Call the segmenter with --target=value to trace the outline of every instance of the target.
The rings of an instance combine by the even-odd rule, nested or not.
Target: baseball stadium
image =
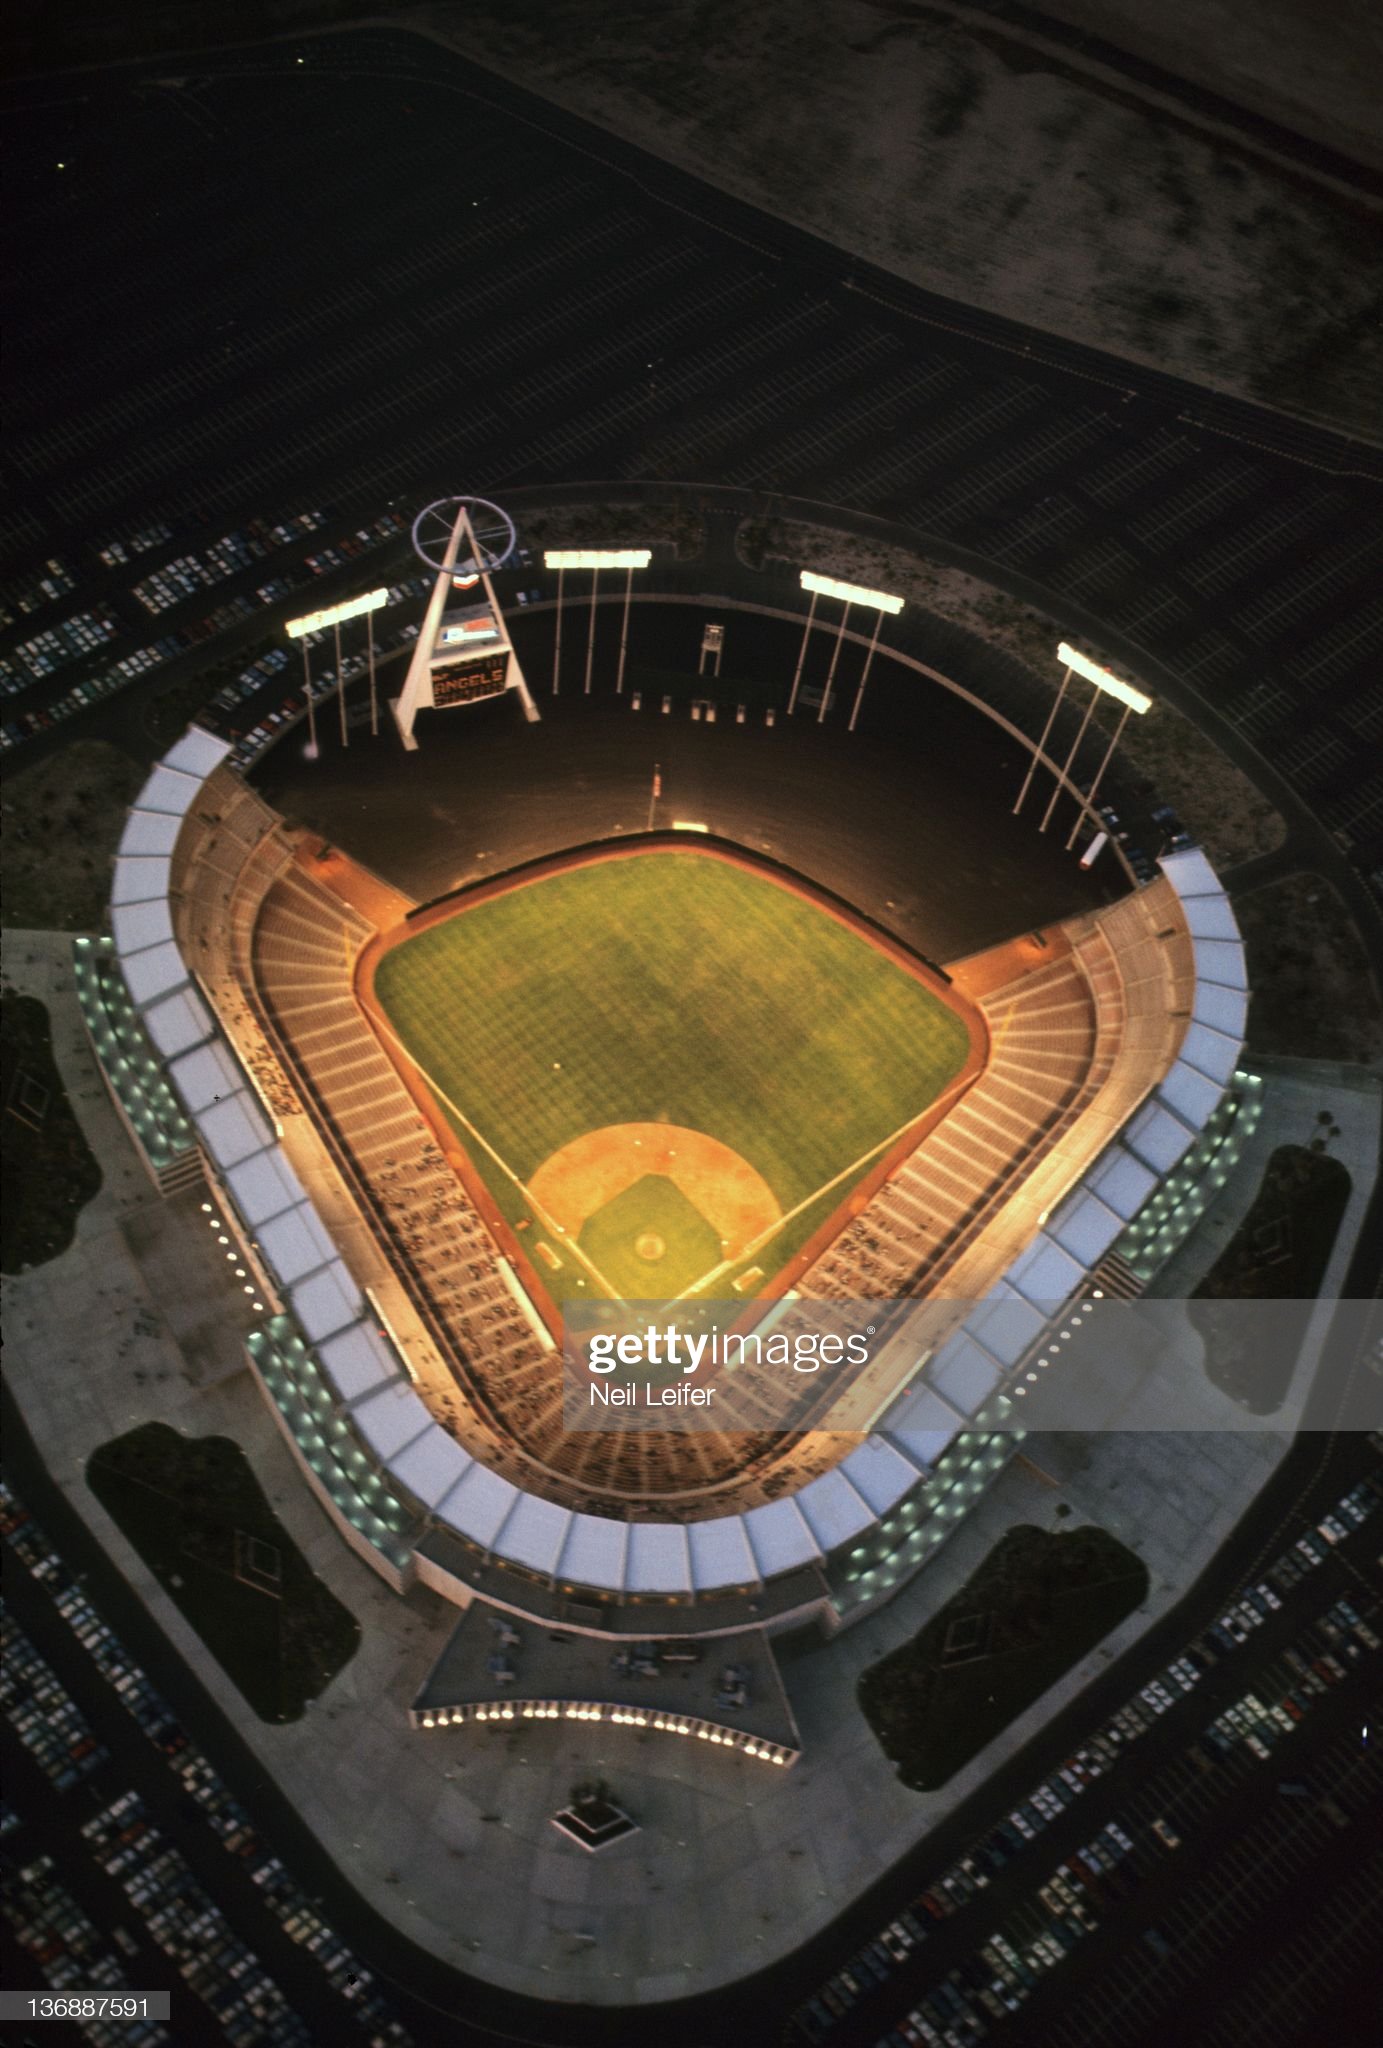
[[[421,1583],[460,1608],[459,1626],[412,1708],[416,1727],[561,1714],[646,1720],[789,1765],[801,1748],[766,1642],[790,1626],[847,1626],[923,1568],[1020,1445],[1026,1388],[1052,1360],[1052,1331],[1142,1287],[1129,1233],[1206,1146],[1235,1084],[1247,1006],[1243,945],[1211,864],[1180,830],[1149,856],[1116,829],[1117,743],[1139,687],[1064,644],[1061,693],[1027,723],[973,674],[908,653],[896,597],[807,572],[683,571],[655,550],[550,552],[539,570],[516,522],[483,500],[459,497],[420,513],[413,537],[424,571],[402,685],[380,716],[371,640],[367,734],[359,662],[329,679],[318,733],[306,643],[338,614],[303,621],[308,731],[296,720],[252,741],[194,724],[153,771],[129,814],[115,867],[109,939],[77,943],[82,1006],[111,1092],[150,1171],[170,1192],[197,1186],[257,1313],[247,1361],[302,1474],[343,1538],[399,1594]],[[562,1326],[575,1303],[733,1300],[749,1328],[814,1303],[915,1303],[891,1328],[861,1427],[775,1426],[770,1387],[755,1368],[739,1375],[724,1428],[573,1431],[563,1415]],[[622,1692],[601,1657],[561,1691],[517,1690],[493,1641],[526,1620],[644,1659],[707,1637],[766,1674],[747,1719]]]

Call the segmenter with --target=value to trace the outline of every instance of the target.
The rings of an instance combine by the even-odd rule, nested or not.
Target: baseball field
[[[460,907],[384,950],[374,969],[373,1002],[386,1045],[423,1080],[552,1298],[668,1299],[688,1291],[756,1293],[840,1206],[901,1136],[974,1059],[970,1028],[960,1007],[852,925],[778,878],[703,849],[677,847],[560,869]]]

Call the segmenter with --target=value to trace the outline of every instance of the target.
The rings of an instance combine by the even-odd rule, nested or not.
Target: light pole
[[[1132,713],[1133,706],[1125,704],[1083,806],[1078,809],[1066,845],[1066,851],[1072,850],[1078,835],[1083,816],[1094,807],[1100,786],[1128,719]]]
[[[593,566],[592,576],[589,629],[584,694],[591,694],[596,618],[597,589],[599,568]]]
[[[844,607],[818,714],[818,724],[824,721],[829,706],[840,653],[851,607],[872,609],[876,616],[874,629],[869,643],[848,726],[850,732],[854,731],[863,699],[865,687],[877,647],[884,613],[895,616],[903,610],[904,601],[901,597],[865,586],[857,586],[804,569],[800,574],[800,586],[811,593],[811,602],[788,707],[789,716],[794,709],[803,667],[808,637],[812,628],[818,595],[825,595],[842,602]]]
[[[375,654],[373,635],[373,612],[368,612],[366,616],[367,622],[367,645],[370,700],[371,730],[372,736],[377,736],[378,730]]]
[[[1064,785],[1068,779],[1100,694],[1096,688],[1092,693],[1063,766],[1055,778],[1048,804],[1039,826],[1039,832],[1045,833]]]
[[[1072,669],[1068,663],[1065,668],[1061,686],[1050,711],[1040,739],[1032,754],[1027,772],[1013,809],[1013,815],[1017,815],[1021,809],[1052,730],[1070,682]]]
[[[652,556],[649,548],[599,550],[587,549],[545,550],[544,567],[558,571],[558,590],[554,653],[553,694],[558,693],[564,572],[570,569],[592,571],[591,608],[584,690],[589,695],[592,689],[598,575],[601,570],[622,569],[627,571],[616,694],[622,693],[627,643],[633,570],[646,568]]]
[[[818,723],[823,723],[830,700],[843,637],[852,603],[847,599],[843,610],[826,682],[818,713]]]
[[[1123,708],[1087,796],[1082,797],[1076,790],[1077,816],[1065,846],[1068,851],[1074,847],[1082,819],[1091,809],[1130,714],[1145,715],[1154,701],[1145,693],[1063,641],[1056,652],[1066,671],[1057,706],[1073,671],[1095,686],[1075,739],[1056,781],[1039,829],[1045,833],[1062,788],[1067,783],[1094,709],[1101,697],[1114,698]],[[1039,755],[1055,717],[1055,705],[1038,751]],[[1038,755],[1028,773],[1030,782]]]
[[[787,712],[790,717],[794,710],[801,678],[809,636],[813,626],[817,601],[818,593],[813,587],[810,605],[790,694]]]
[[[616,694],[622,694],[627,646],[632,584],[633,566],[631,562],[626,569],[626,584],[622,620],[620,651],[617,675]]]
[[[344,688],[344,674],[342,664],[339,619],[333,623],[336,670],[337,674],[340,735],[343,749],[348,746],[348,736]]]
[[[309,746],[312,758],[316,758],[318,753],[315,725],[315,715],[311,687],[308,635],[304,634],[302,638],[302,648],[304,668],[304,687],[309,728]]]
[[[379,588],[374,591],[286,622],[284,629],[287,637],[301,639],[303,651],[304,682],[309,728],[309,743],[315,754],[317,743],[308,649],[310,637],[329,626],[333,626],[342,744],[348,745],[340,635],[340,623],[365,613],[369,622],[372,704],[373,722],[374,685],[372,613],[388,602],[388,589]]]
[[[876,613],[876,622],[867,653],[848,727],[849,732],[854,732],[864,695],[867,681],[877,645],[883,614],[881,611]]]

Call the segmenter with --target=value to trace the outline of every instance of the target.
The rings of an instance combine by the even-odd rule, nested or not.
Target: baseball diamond
[[[977,1013],[938,976],[794,878],[700,842],[694,847],[614,850],[545,865],[545,873],[463,893],[386,934],[362,959],[360,991],[384,1043],[417,1090],[419,1083],[510,1229],[523,1266],[554,1305],[572,1296],[667,1297],[715,1286],[761,1292],[945,1097],[952,1101],[982,1067],[985,1032]]]

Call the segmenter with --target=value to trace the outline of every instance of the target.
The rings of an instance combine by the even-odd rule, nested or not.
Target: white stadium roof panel
[[[1004,1377],[1002,1368],[964,1331],[947,1344],[928,1369],[931,1384],[955,1407],[968,1417],[976,1414]]]
[[[180,819],[165,812],[155,812],[134,808],[127,816],[118,851],[120,857],[169,856],[174,849],[181,826]]]
[[[626,1588],[631,1592],[689,1592],[692,1588],[686,1529],[680,1524],[631,1524],[625,1579]]]
[[[1123,1232],[1123,1221],[1116,1213],[1087,1189],[1078,1192],[1064,1204],[1047,1226],[1048,1234],[1088,1272]]]
[[[960,1423],[953,1417],[945,1428],[896,1430],[891,1425],[887,1426],[888,1437],[914,1462],[928,1471],[932,1471],[956,1435]]]
[[[1233,1076],[1241,1048],[1239,1039],[1214,1030],[1203,1024],[1193,1022],[1188,1028],[1179,1056],[1190,1065],[1221,1084],[1227,1084]]]
[[[1078,1261],[1042,1232],[1009,1268],[1005,1276],[1006,1283],[1047,1314],[1053,1313],[1084,1283],[1085,1271]]]
[[[612,1519],[579,1512],[573,1519],[566,1537],[558,1568],[559,1577],[574,1584],[617,1590],[623,1586],[628,1534],[628,1526]]]
[[[1188,929],[1195,939],[1238,941],[1240,937],[1239,928],[1227,896],[1221,895],[1193,897],[1181,905]]]
[[[111,926],[118,953],[123,957],[171,942],[173,938],[173,927],[166,897],[150,901],[138,902],[111,907]]]
[[[1115,1144],[1106,1151],[1088,1178],[1087,1186],[1126,1223],[1133,1219],[1159,1183],[1157,1174],[1121,1145]]]
[[[270,1145],[272,1134],[247,1092],[242,1091],[235,1096],[215,1104],[197,1114],[196,1125],[203,1142],[218,1166],[225,1170]]]
[[[352,1423],[380,1461],[387,1461],[426,1432],[437,1427],[428,1409],[406,1381],[400,1378],[358,1401],[351,1411]]]
[[[823,1552],[830,1552],[872,1525],[875,1518],[868,1505],[838,1467],[823,1474],[798,1491],[794,1500]]]
[[[392,1354],[367,1324],[356,1323],[318,1345],[316,1355],[343,1404],[349,1404],[399,1377],[399,1368]]]
[[[963,1418],[930,1386],[913,1384],[883,1415],[881,1425],[891,1437],[905,1438],[916,1436],[926,1439],[940,1438],[943,1451],[962,1424]],[[929,1468],[936,1461],[929,1451],[923,1455]],[[912,1444],[905,1442],[903,1447],[914,1456]]]
[[[403,1449],[391,1462],[390,1474],[429,1512],[458,1482],[475,1461],[439,1424]]]
[[[189,976],[178,947],[170,941],[121,960],[121,970],[133,1004],[138,1008],[188,984]]]
[[[293,1310],[309,1342],[315,1344],[333,1335],[361,1317],[362,1303],[354,1282],[339,1256],[331,1264],[309,1277],[291,1290]]]
[[[435,1510],[438,1518],[482,1549],[488,1551],[512,1508],[519,1491],[509,1480],[474,1461]]]
[[[1179,1058],[1161,1084],[1159,1095],[1181,1118],[1199,1130],[1204,1128],[1224,1092],[1222,1084],[1211,1080]]]
[[[494,1542],[495,1555],[548,1576],[555,1572],[573,1512],[536,1495],[520,1493]]]
[[[1238,989],[1247,989],[1244,946],[1238,941],[1192,938],[1195,974],[1198,981],[1216,983]]]
[[[225,1176],[226,1185],[245,1224],[253,1231],[272,1217],[306,1200],[305,1190],[281,1146],[275,1145],[228,1170]]]
[[[111,899],[112,907],[166,898],[169,887],[171,862],[168,856],[137,856],[121,854],[115,860]]]
[[[1162,858],[1158,864],[1182,898],[1210,894],[1223,894],[1222,885],[1211,864],[1203,852],[1196,847],[1175,852]]]
[[[1037,1307],[1018,1293],[1002,1279],[984,1299],[973,1307],[959,1335],[968,1334],[1002,1365],[1015,1364],[1043,1329],[1044,1317]],[[946,1356],[950,1344],[942,1348],[926,1376],[935,1384],[937,1380],[937,1366]]]
[[[149,1007],[143,1013],[142,1022],[156,1050],[169,1059],[207,1040],[215,1030],[214,1020],[195,990],[190,986]]]
[[[221,763],[232,750],[232,742],[214,736],[198,726],[191,726],[163,758],[165,766],[204,779]]]
[[[225,1042],[219,1038],[214,1039],[174,1059],[169,1068],[170,1076],[190,1113],[194,1115],[220,1101],[228,1100],[245,1089],[245,1078]]]
[[[1214,983],[1198,983],[1192,1007],[1193,1019],[1241,1042],[1247,1025],[1248,990],[1230,988]]]
[[[713,1520],[687,1525],[693,1588],[699,1592],[725,1587],[752,1585],[759,1580],[759,1570],[740,1516],[722,1516]]]
[[[1125,1129],[1122,1141],[1160,1175],[1169,1171],[1184,1155],[1194,1140],[1194,1132],[1155,1100],[1143,1105]]]
[[[258,1243],[263,1256],[281,1286],[290,1287],[318,1268],[328,1264],[335,1255],[334,1243],[311,1204],[305,1201],[295,1209],[286,1211],[259,1226]]]
[[[820,1559],[820,1550],[809,1526],[798,1509],[795,1498],[787,1498],[750,1509],[742,1518],[761,1577],[766,1579]]]
[[[137,808],[183,817],[202,786],[203,777],[179,772],[161,763],[154,768],[136,800]]]
[[[920,1475],[918,1467],[898,1449],[881,1436],[873,1435],[845,1458],[840,1469],[876,1515],[882,1515],[916,1485]]]

